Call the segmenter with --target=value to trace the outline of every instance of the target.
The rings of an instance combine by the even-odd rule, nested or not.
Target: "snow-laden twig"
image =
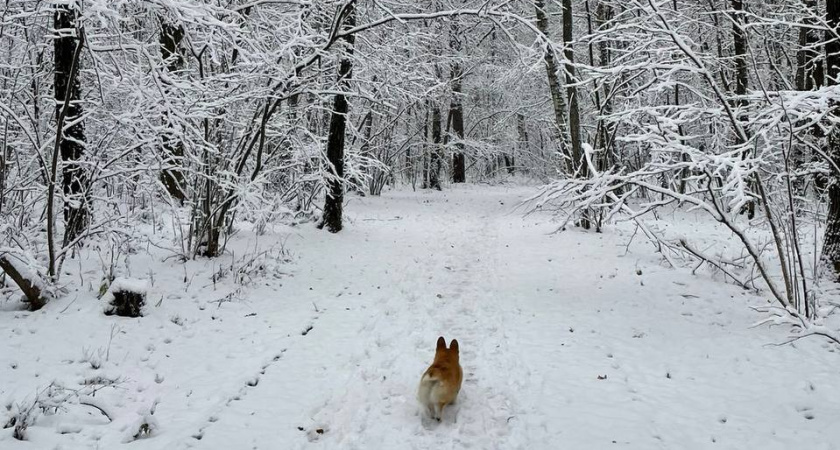
[[[780,345],[788,344],[797,340],[813,336],[820,336],[828,339],[840,345],[840,331],[833,330],[823,325],[818,325],[792,308],[783,308],[776,306],[766,306],[764,307],[754,307],[753,309],[762,313],[770,314],[770,317],[764,319],[752,325],[755,327],[769,324],[774,325],[786,325],[794,328],[794,333],[789,340]]]

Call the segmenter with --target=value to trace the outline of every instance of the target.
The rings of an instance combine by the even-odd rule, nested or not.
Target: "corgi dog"
[[[448,349],[444,337],[438,337],[434,360],[431,366],[424,372],[419,385],[417,397],[419,402],[433,419],[441,421],[443,410],[445,406],[454,402],[461,388],[463,373],[459,361],[459,348],[457,340],[453,339]]]

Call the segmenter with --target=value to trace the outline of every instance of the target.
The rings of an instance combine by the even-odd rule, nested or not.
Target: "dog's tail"
[[[441,379],[441,375],[440,370],[435,367],[431,367],[422,377],[421,382],[425,384],[431,384],[439,382]]]

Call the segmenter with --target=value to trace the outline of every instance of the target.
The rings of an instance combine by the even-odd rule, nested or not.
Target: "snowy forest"
[[[832,449],[840,444],[840,200],[840,0],[4,0],[0,10],[0,448],[272,449],[276,448],[425,449],[682,448]],[[415,397],[439,335],[460,343],[460,394],[436,421],[425,416]]]

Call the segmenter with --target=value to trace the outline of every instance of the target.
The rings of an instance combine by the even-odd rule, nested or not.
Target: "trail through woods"
[[[75,387],[94,376],[121,378],[119,391],[102,389],[96,398],[112,412],[113,423],[91,408],[72,404],[58,414],[43,416],[29,431],[29,443],[12,440],[10,430],[0,433],[1,448],[113,448],[130,439],[139,417],[154,408],[155,430],[130,445],[139,449],[409,449],[712,448],[745,449],[840,449],[840,393],[838,353],[817,337],[788,346],[772,346],[787,339],[785,328],[748,328],[763,317],[748,308],[765,300],[704,274],[667,268],[638,236],[628,248],[632,227],[617,226],[601,234],[573,231],[549,235],[555,225],[541,214],[524,217],[515,205],[531,192],[526,188],[466,186],[435,192],[387,191],[381,198],[349,196],[347,228],[336,236],[305,225],[293,229],[285,245],[292,262],[269,268],[246,289],[239,289],[226,277],[213,284],[209,275],[221,269],[204,259],[181,266],[158,255],[134,262],[135,273],[157,272],[153,295],[164,299],[145,318],[124,320],[101,316],[92,292],[74,292],[37,313],[1,311],[0,332],[5,348],[0,357],[0,399],[18,403],[53,379]],[[460,340],[465,377],[462,393],[440,424],[421,420],[414,393],[421,374],[432,358],[438,335]],[[258,243],[246,229],[232,248],[273,248],[290,230],[261,237]],[[692,216],[670,218],[698,240],[715,236]],[[95,369],[89,360],[99,346],[110,354]]]

